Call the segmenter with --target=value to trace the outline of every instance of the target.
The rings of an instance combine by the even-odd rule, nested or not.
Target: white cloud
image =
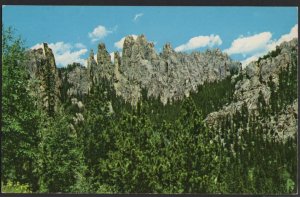
[[[86,48],[86,46],[84,44],[80,43],[76,43],[75,46],[76,48],[81,49]]]
[[[251,56],[241,61],[243,66],[244,67],[250,63],[250,62],[258,60],[258,58],[262,56],[267,54],[270,51],[275,50],[277,46],[286,41],[290,41],[294,38],[298,37],[298,24],[296,24],[290,31],[288,34],[285,34],[281,36],[278,40],[271,40],[272,34],[269,32],[264,32],[256,35],[262,35],[260,34],[267,33],[271,35],[267,37],[269,38],[262,39],[263,36],[260,36],[260,39],[256,40],[251,39],[247,39],[248,43],[240,44],[240,46],[239,47],[236,43],[235,46],[236,46],[235,51],[233,47],[234,45],[233,43],[240,39],[240,38],[237,39],[233,41],[232,45],[230,48],[225,50],[224,52],[226,52],[230,54],[247,54]],[[246,37],[244,38],[254,38],[255,34],[254,36]],[[256,48],[252,46],[254,46],[253,42],[255,42]],[[240,47],[240,49],[238,53],[237,48]],[[251,44],[252,48],[248,46],[250,46]]]
[[[284,42],[285,41],[289,41],[293,39],[294,38],[298,37],[298,24],[296,24],[291,30],[289,33],[282,36],[281,37],[278,41],[280,43]]]
[[[268,47],[268,51],[274,50],[276,47],[277,46],[286,41],[289,41],[293,39],[293,38],[297,38],[298,36],[298,24],[297,24],[293,27],[292,28],[288,34],[285,34],[280,37],[277,41],[273,41],[273,42],[268,44],[267,49]]]
[[[266,44],[270,42],[271,40],[272,34],[269,32],[263,32],[261,33],[246,37],[242,37],[238,38],[232,42],[231,47],[223,51],[230,55],[235,54],[252,54],[256,52],[260,52],[264,50],[265,50]]]
[[[122,49],[123,47],[124,42],[126,37],[121,38],[117,43],[116,41],[114,44],[114,46],[119,49]],[[135,39],[137,39],[138,36],[133,34],[131,36]]]
[[[57,43],[52,43],[48,44],[49,48],[51,48],[55,57],[56,64],[59,66],[68,66],[66,65],[71,64],[74,62],[80,63],[85,66],[86,66],[87,63],[85,59],[81,58],[81,56],[87,53],[87,49],[86,48],[82,48],[78,50],[76,50],[76,43],[75,46],[74,46],[69,43],[59,42],[55,42]],[[37,44],[30,48],[33,49],[42,48],[42,44],[38,43],[40,44]]]
[[[143,16],[145,14],[141,13],[139,13],[135,15],[133,21],[137,21],[138,19],[139,18]]]
[[[221,45],[222,43],[222,41],[219,35],[215,35],[211,34],[210,36],[199,36],[191,38],[186,44],[183,44],[175,48],[175,51],[179,52],[180,51],[185,51],[195,49],[202,47],[206,47],[207,46],[211,47],[215,45]]]
[[[112,31],[105,29],[107,28],[101,25],[100,25],[96,27],[93,31],[88,34],[89,36],[92,40],[92,42],[96,42],[96,41],[100,40],[105,37],[109,34],[113,32]]]

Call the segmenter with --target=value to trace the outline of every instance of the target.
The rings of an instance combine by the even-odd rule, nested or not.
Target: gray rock
[[[118,64],[120,76],[117,78],[123,78],[121,84],[120,80],[115,86],[120,95],[122,95],[124,99],[131,103],[136,104],[140,96],[140,91],[143,87],[148,90],[147,96],[159,97],[164,104],[169,100],[177,100],[189,95],[190,91],[195,91],[198,85],[202,84],[205,82],[212,82],[223,79],[230,75],[230,69],[237,67],[239,71],[240,64],[231,60],[228,55],[223,53],[219,50],[209,50],[204,53],[197,52],[190,54],[175,52],[170,43],[164,45],[162,53],[159,55],[155,52],[153,43],[148,43],[145,36],[141,34],[135,41],[132,36],[126,37],[124,43],[121,64]],[[135,101],[131,100],[132,97]]]
[[[232,115],[241,110],[242,103],[246,103],[249,112],[259,116],[257,105],[260,91],[267,105],[269,104],[271,93],[270,89],[267,84],[270,78],[278,85],[278,76],[281,70],[287,69],[287,65],[292,64],[293,62],[292,56],[297,57],[297,52],[298,40],[295,39],[289,42],[285,42],[277,47],[281,52],[274,57],[270,56],[255,62],[252,62],[241,72],[242,80],[238,81],[235,86],[234,99],[237,101],[225,106],[220,110],[209,114],[205,120],[208,126],[215,128],[219,120],[229,114]],[[296,99],[292,105],[280,112],[276,122],[272,116],[272,121],[266,123],[268,128],[272,129],[279,134],[279,139],[286,139],[292,136],[296,133],[297,129],[298,103],[298,99]],[[236,76],[232,78],[235,81]]]
[[[87,61],[87,63],[88,75],[90,79],[95,81],[95,76],[97,69],[97,63],[95,59],[94,58],[94,53],[92,49],[90,52],[90,53],[89,57]]]
[[[43,108],[47,111],[56,111],[59,103],[59,94],[60,96],[59,88],[61,85],[61,81],[58,75],[54,56],[52,50],[49,48],[47,43],[43,43],[41,48],[33,50],[27,52],[29,59],[25,61],[25,65],[28,69],[28,71],[31,77],[29,81],[29,87],[31,94],[38,100],[35,104]]]

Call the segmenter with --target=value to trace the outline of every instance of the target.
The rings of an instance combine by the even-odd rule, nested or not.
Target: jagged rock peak
[[[162,53],[163,57],[167,57],[171,54],[174,53],[174,49],[172,47],[170,43],[166,43],[163,47],[163,52]]]
[[[154,48],[154,43],[152,42],[150,42],[146,45],[150,48]]]
[[[130,35],[126,37],[124,41],[123,46],[122,56],[125,57],[130,57],[131,55],[132,50],[132,46],[133,46],[135,41],[134,40],[133,36]]]
[[[146,37],[143,33],[135,38],[131,35],[127,36],[124,41],[123,48],[122,61],[125,61],[129,59],[133,59],[137,61],[140,60],[144,59],[149,60],[157,59],[157,55],[154,47],[154,43],[150,42],[148,42]]]
[[[54,55],[51,48],[49,48],[47,43],[43,43],[42,46],[44,58],[46,58],[49,64],[49,65],[54,71],[55,73],[56,68],[56,64]]]
[[[100,43],[98,46],[97,61],[98,65],[102,65],[106,64],[106,65],[111,63],[111,59],[110,55],[106,49],[105,45],[104,43]]]
[[[92,48],[90,51],[89,57],[87,61],[88,68],[92,67],[96,65],[97,65],[96,61],[94,57],[94,52]]]
[[[89,58],[92,59],[94,59],[94,52],[92,48],[90,51],[90,53]]]
[[[51,64],[51,65],[56,67],[54,55],[51,48],[50,49],[47,43],[42,43],[42,44],[41,48],[33,50],[34,53],[41,53],[41,50],[44,57],[45,58],[49,59]]]
[[[51,68],[56,69],[56,67],[55,58],[51,48],[50,49],[47,43],[41,43],[43,44],[39,47],[41,48],[34,49],[29,51],[29,54],[36,57],[32,59],[40,60],[43,59],[47,61],[48,66],[53,67]]]
[[[142,34],[138,36],[136,40],[136,44],[137,43],[141,45],[146,46],[148,43],[146,38],[144,34]]]
[[[133,36],[131,35],[129,35],[125,37],[123,45],[123,48],[127,46],[128,45],[132,45],[133,44],[135,40]]]
[[[106,47],[104,43],[99,43],[98,48],[98,50],[106,50]]]
[[[42,43],[39,49],[30,50],[28,53],[29,57],[28,61],[25,65],[30,73],[31,78],[38,81],[37,83],[31,84],[29,88],[33,91],[33,95],[37,95],[38,98],[40,98],[40,103],[38,100],[36,104],[40,106],[47,111],[49,115],[53,115],[54,111],[58,109],[57,108],[59,101],[58,97],[59,93],[60,79],[59,79],[54,55],[51,48],[50,49],[47,43]]]
[[[88,69],[87,73],[89,78],[92,79],[93,79],[96,74],[95,71],[97,67],[97,63],[94,57],[94,53],[92,48],[90,51],[89,57],[87,61],[87,67]]]

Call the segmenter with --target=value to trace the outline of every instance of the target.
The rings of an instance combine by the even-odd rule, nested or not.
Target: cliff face
[[[96,83],[100,81],[102,79],[100,78],[105,78],[111,81],[113,77],[114,70],[114,66],[111,61],[111,57],[107,50],[106,49],[105,44],[101,43],[98,45],[97,60],[94,59],[94,53],[92,49],[89,56],[89,57],[87,61],[87,65],[88,73],[87,73],[90,79],[91,83]]]
[[[71,98],[76,97],[81,98],[85,95],[87,95],[90,89],[91,83],[90,77],[89,74],[89,70],[86,68],[77,63],[73,63],[73,64],[68,66],[67,68],[59,69],[59,77],[61,82],[60,91],[61,99],[64,103],[68,98]]]
[[[170,44],[165,45],[161,54],[157,54],[154,48],[154,44],[147,41],[144,35],[140,35],[136,40],[131,36],[125,38],[121,59],[118,53],[115,53],[115,59],[113,67],[110,63],[103,47],[99,48],[99,51],[104,51],[104,55],[98,56],[98,69],[103,68],[101,72],[108,79],[114,78],[114,86],[118,95],[121,95],[124,99],[132,104],[136,104],[141,95],[141,90],[146,88],[148,96],[159,97],[162,102],[166,104],[168,100],[177,100],[189,95],[190,91],[195,91],[197,86],[206,82],[211,82],[223,79],[230,75],[230,72],[239,71],[241,67],[240,63],[232,61],[227,55],[218,50],[209,50],[204,53],[197,52],[190,54],[178,53],[173,50]],[[95,64],[91,59],[88,64],[88,67],[93,67]]]
[[[274,130],[281,137],[286,138],[295,134],[297,130],[298,104],[298,98],[295,98],[289,95],[291,91],[297,91],[297,87],[292,87],[291,84],[297,80],[298,50],[298,40],[295,39],[289,42],[285,42],[276,48],[276,50],[261,58],[258,61],[252,62],[242,71],[240,77],[233,80],[238,80],[235,87],[234,98],[233,102],[225,106],[219,111],[211,113],[207,116],[206,121],[212,127],[217,125],[219,120],[227,115],[231,116],[241,111],[244,104],[249,111],[259,116],[261,103],[265,103],[264,108],[269,109],[269,119],[265,124],[270,130]],[[280,98],[283,98],[288,101],[283,109],[277,109],[280,102]],[[276,112],[277,116],[271,114],[271,110]]]
[[[152,96],[159,99],[165,104],[169,101],[181,99],[185,96],[189,95],[190,91],[196,91],[198,85],[208,82],[212,82],[222,80],[234,72],[239,72],[241,68],[241,63],[233,61],[225,54],[218,50],[209,50],[204,53],[197,52],[190,54],[178,53],[173,50],[170,44],[165,45],[161,54],[157,54],[154,48],[154,44],[147,41],[144,35],[140,35],[136,40],[131,36],[126,37],[123,48],[122,56],[117,52],[114,53],[114,60],[112,63],[110,55],[107,51],[105,45],[102,43],[98,45],[97,60],[95,60],[93,51],[91,50],[87,63],[87,69],[78,67],[77,69],[70,71],[69,75],[74,75],[73,79],[71,83],[79,89],[85,89],[81,92],[88,92],[92,83],[98,83],[103,78],[109,80],[114,86],[117,94],[133,105],[135,105],[141,96],[141,90],[146,88],[148,96]],[[83,80],[83,88],[78,84],[82,83],[79,79]]]
[[[25,64],[28,68],[31,78],[30,83],[30,87],[31,91],[38,99],[37,104],[41,106],[50,114],[53,114],[56,109],[59,99],[60,94],[59,92],[59,88],[61,85],[61,81],[58,75],[54,56],[52,51],[45,42],[43,43],[42,48],[29,52],[29,62]]]

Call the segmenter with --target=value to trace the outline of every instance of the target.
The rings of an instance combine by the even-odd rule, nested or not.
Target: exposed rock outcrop
[[[110,80],[112,78],[114,70],[113,64],[111,63],[111,59],[110,55],[106,49],[105,45],[104,43],[100,43],[98,46],[97,58],[98,70],[96,71],[97,75],[103,78],[106,78]],[[98,79],[99,81],[99,78]]]
[[[174,51],[169,43],[165,45],[161,54],[157,54],[152,43],[148,43],[144,35],[140,35],[135,39],[131,36],[125,37],[121,61],[117,61],[115,64],[119,71],[119,77],[115,85],[117,94],[122,96],[129,102],[135,105],[141,95],[141,89],[148,89],[148,96],[159,97],[164,104],[169,100],[177,100],[189,95],[190,91],[195,91],[197,86],[206,82],[211,82],[221,80],[230,75],[230,70],[240,70],[241,64],[233,61],[225,54],[218,50],[207,50],[205,53],[195,52],[191,54],[182,53],[178,53]]]
[[[33,95],[39,98],[36,104],[42,106],[49,114],[53,114],[56,109],[57,105],[59,101],[59,94],[60,96],[59,88],[61,84],[60,78],[58,76],[55,60],[52,50],[48,47],[47,43],[43,43],[42,48],[30,51],[28,54],[29,56],[28,62],[24,63],[28,68],[29,73],[31,77],[31,80],[29,84],[29,88],[30,88]]]
[[[96,80],[95,76],[97,67],[97,63],[95,59],[94,58],[94,53],[92,49],[90,52],[90,53],[89,57],[87,61],[87,63],[88,75],[91,81],[95,81]]]
[[[177,100],[189,95],[190,91],[195,91],[198,85],[208,82],[218,81],[225,78],[230,75],[230,71],[236,70],[239,71],[241,67],[241,63],[232,61],[227,55],[218,50],[208,50],[204,53],[196,52],[191,54],[179,53],[175,52],[169,43],[165,45],[161,54],[157,54],[154,48],[154,44],[147,41],[145,35],[141,35],[134,39],[131,35],[125,38],[123,47],[122,58],[117,51],[114,55],[114,63],[111,63],[109,54],[106,50],[104,44],[99,44],[97,56],[97,63],[94,59],[92,51],[88,60],[88,68],[90,75],[94,81],[104,77],[114,82],[114,86],[117,94],[121,96],[128,102],[135,105],[141,96],[141,89],[147,89],[148,95],[158,98],[165,104],[169,100]]]
[[[249,64],[245,69],[241,71],[241,63],[232,61],[227,54],[223,53],[218,49],[209,49],[204,52],[193,52],[189,54],[175,51],[169,43],[164,46],[162,53],[157,54],[153,43],[149,43],[143,34],[134,39],[131,35],[125,38],[121,57],[118,51],[114,53],[114,61],[111,63],[111,57],[103,43],[99,44],[97,54],[97,62],[94,57],[94,53],[91,49],[86,68],[78,64],[74,64],[66,68],[62,68],[57,71],[53,54],[51,50],[45,43],[41,49],[31,51],[28,69],[32,79],[30,85],[33,94],[40,97],[41,104],[46,108],[48,112],[54,111],[59,98],[77,99],[74,105],[85,105],[80,98],[88,93],[92,85],[99,82],[104,78],[111,82],[117,94],[133,105],[137,103],[141,96],[142,89],[147,90],[147,96],[158,98],[165,104],[169,101],[181,99],[189,95],[191,91],[196,91],[198,86],[206,82],[215,82],[234,74],[231,78],[235,84],[234,100],[218,111],[210,113],[206,118],[207,125],[213,127],[223,118],[228,115],[232,116],[245,105],[248,111],[258,115],[258,99],[263,99],[266,104],[270,105],[271,90],[268,84],[271,79],[278,87],[280,73],[292,64],[297,64],[298,44],[298,39],[283,43],[272,52],[256,61]],[[267,126],[278,132],[283,138],[294,135],[296,130],[297,112],[297,99],[280,111],[276,121],[272,116]],[[85,118],[77,114],[74,120],[76,124]]]
[[[94,58],[94,53],[92,49],[89,56],[89,57],[87,61],[88,74],[90,79],[91,79],[91,83],[98,83],[96,82],[102,79],[100,78],[105,78],[109,80],[112,80],[114,72],[114,65],[112,64],[110,55],[106,49],[106,48],[104,43],[100,43],[98,46],[97,57],[97,62]]]
[[[87,95],[90,90],[91,85],[91,81],[92,81],[89,74],[90,73],[89,69],[86,68],[77,63],[73,63],[73,64],[68,66],[67,68],[63,70],[61,68],[61,80],[64,84],[62,85],[67,85],[67,95],[69,98],[76,97],[82,97],[85,95]]]
[[[258,115],[258,101],[261,94],[267,105],[270,105],[271,90],[267,83],[271,80],[275,83],[275,89],[277,89],[279,84],[279,75],[282,70],[287,70],[288,66],[293,64],[297,64],[298,60],[297,56],[298,52],[298,40],[295,39],[289,42],[285,42],[276,48],[276,50],[261,58],[258,61],[252,62],[241,72],[241,80],[237,81],[234,94],[234,101],[220,110],[212,113],[207,116],[206,121],[207,124],[212,127],[216,125],[221,118],[227,115],[233,115],[238,111],[240,112],[243,104],[245,103],[249,112],[251,112]],[[273,128],[281,136],[287,137],[295,134],[297,130],[297,105],[298,99],[296,99],[293,104],[288,106],[280,112],[277,121],[275,121],[273,116],[271,121],[267,123],[269,128]]]

